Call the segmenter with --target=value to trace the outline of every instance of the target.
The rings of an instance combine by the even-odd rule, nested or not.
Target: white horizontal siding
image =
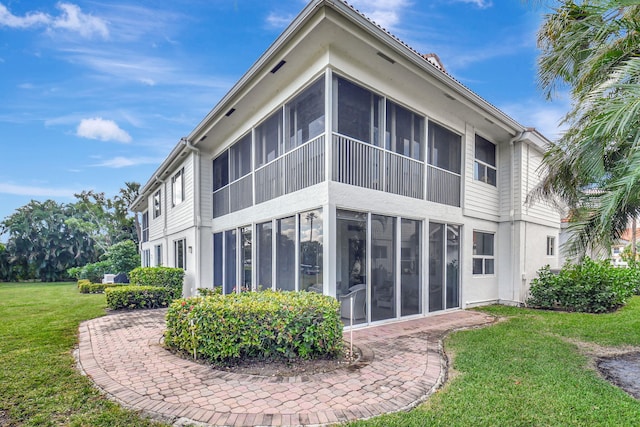
[[[560,215],[549,202],[543,201],[537,201],[532,204],[527,203],[527,198],[533,189],[541,182],[543,171],[539,168],[542,164],[543,153],[527,144],[522,147],[522,154],[523,158],[522,165],[524,171],[523,178],[521,196],[523,204],[523,215],[543,221],[547,221],[560,222]]]
[[[170,234],[194,225],[194,197],[195,199],[194,180],[193,155],[191,154],[185,158],[185,160],[173,169],[172,173],[166,178],[167,198],[167,233]],[[183,180],[184,184],[184,201],[172,207],[172,179],[180,169],[184,170]]]
[[[497,217],[499,208],[499,193],[497,187],[478,181],[474,180],[475,148],[475,131],[473,127],[468,126],[464,143],[465,155],[464,176],[466,181],[464,187],[465,191],[463,205],[466,211],[473,211]],[[502,174],[498,171],[498,180]]]

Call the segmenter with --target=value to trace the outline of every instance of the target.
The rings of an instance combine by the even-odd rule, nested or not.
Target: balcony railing
[[[427,172],[427,200],[438,203],[460,207],[460,193],[461,175],[430,165],[428,165]]]
[[[420,199],[424,199],[424,163],[383,149],[375,146],[340,135],[334,134],[333,138],[334,144],[332,168],[332,177],[334,181]]]

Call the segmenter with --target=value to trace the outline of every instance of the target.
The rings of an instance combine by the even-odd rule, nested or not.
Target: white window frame
[[[547,236],[546,252],[547,256],[554,256],[556,255],[555,244],[555,236]]]
[[[155,219],[161,216],[162,214],[162,202],[161,189],[159,189],[154,193],[153,198],[153,218]]]
[[[151,255],[151,251],[148,249],[144,249],[142,255],[142,263],[143,267],[150,267],[151,265],[151,260],[150,262]]]
[[[498,175],[497,170],[497,166],[492,165],[481,160],[477,156],[477,146],[478,138],[480,138],[488,143],[493,144],[495,148],[494,151],[494,164],[498,165],[497,164],[497,146],[490,141],[476,134],[474,144],[474,180],[479,181],[492,186],[497,187]],[[488,168],[494,171],[496,177],[495,179],[495,183],[488,182]],[[484,170],[483,174],[478,173],[480,169]]]
[[[182,238],[174,241],[174,264],[175,268],[181,268],[186,271],[187,269],[187,253],[186,238]],[[180,245],[182,245],[182,266],[179,262],[178,250]]]
[[[162,244],[160,244],[154,246],[155,258],[155,266],[162,266],[162,260],[163,256],[162,255],[163,253],[162,248]]]
[[[142,243],[150,241],[149,240],[149,215],[148,211],[147,211],[142,214],[141,235],[141,237]]]
[[[496,267],[495,259],[495,255],[496,233],[476,230],[473,231],[474,236],[473,241],[475,246],[475,234],[489,235],[493,236],[493,243],[492,247],[491,254],[477,253],[477,249],[473,246],[473,252],[472,274],[475,276],[490,276],[495,275]],[[474,269],[475,260],[482,259],[482,272],[475,272]],[[487,261],[491,261],[493,268],[493,272],[487,273]]]
[[[177,206],[185,200],[185,196],[184,192],[185,188],[184,181],[184,168],[181,168],[172,178],[171,182],[172,184],[172,207]]]

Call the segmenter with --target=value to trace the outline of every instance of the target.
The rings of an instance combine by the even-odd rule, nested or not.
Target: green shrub
[[[172,300],[169,289],[163,287],[145,286],[138,286],[124,285],[126,286],[107,287],[105,291],[107,306],[112,309],[142,309],[167,307]]]
[[[79,289],[80,293],[91,293],[95,294],[100,293],[104,293],[106,288],[124,286],[124,284],[111,283],[107,284],[97,283],[88,283],[88,281],[82,282],[81,284],[79,280]]]
[[[172,299],[180,298],[182,294],[184,272],[185,271],[179,268],[159,267],[138,267],[130,272],[129,277],[132,285],[145,286],[154,286],[167,288],[170,292]]]
[[[108,261],[99,261],[99,262],[88,264],[82,267],[75,267],[66,271],[69,275],[78,279],[84,279],[88,280],[93,283],[101,283],[103,277],[105,273],[109,273],[112,264]]]
[[[281,359],[335,357],[342,351],[342,324],[338,313],[339,305],[335,298],[311,292],[285,292],[263,291],[237,294],[200,297],[176,300],[170,305],[167,316],[167,329],[165,333],[165,344],[170,348],[215,362],[227,362],[246,357]]]
[[[77,287],[79,288],[84,285],[91,284],[91,282],[89,280],[85,279],[79,279],[77,282]]]
[[[616,268],[610,265],[608,261],[598,262],[585,258],[581,264],[566,264],[557,275],[552,273],[547,265],[538,271],[538,277],[532,281],[530,289],[530,296],[526,303],[530,306],[547,309],[557,309],[582,312],[599,313],[613,311],[626,303],[627,299],[631,297],[638,287],[638,280],[640,276],[635,269]]]
[[[200,295],[201,296],[205,297],[207,296],[222,295],[222,288],[221,286],[217,286],[213,288],[199,288],[197,289]]]
[[[118,274],[123,273],[128,275],[134,269],[140,265],[140,256],[136,244],[130,240],[124,240],[113,245],[107,250],[106,257],[110,264],[111,273]]]

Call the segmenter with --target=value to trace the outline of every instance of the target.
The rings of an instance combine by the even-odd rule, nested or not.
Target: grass
[[[455,354],[453,365],[456,375],[447,385],[424,404],[410,412],[378,417],[368,421],[352,423],[353,426],[557,426],[640,426],[640,403],[603,379],[590,367],[589,360],[571,341],[575,340],[594,343],[604,346],[640,345],[640,297],[634,297],[628,306],[614,313],[597,315],[540,311],[498,306],[488,307],[482,310],[509,319],[488,328],[455,333],[446,340],[445,345],[448,352]]]
[[[597,315],[538,311],[498,306],[488,307],[482,310],[509,319],[491,327],[455,333],[444,342],[447,352],[454,355],[453,364],[455,374],[445,387],[424,404],[410,412],[389,415],[351,424],[355,426],[585,426],[640,426],[640,403],[600,378],[589,366],[589,359],[571,342],[576,340],[607,346],[640,345],[640,297],[634,297],[628,306],[614,313]],[[104,295],[79,294],[74,284],[0,284],[0,426],[160,426],[106,399],[94,388],[89,380],[78,373],[71,352],[76,343],[79,322],[105,314]]]
[[[79,294],[75,283],[42,284],[38,283],[0,283],[0,386],[0,426],[161,426],[141,417],[137,413],[126,410],[102,396],[92,385],[91,381],[76,370],[72,351],[77,342],[78,326],[81,321],[105,315],[105,295]]]

